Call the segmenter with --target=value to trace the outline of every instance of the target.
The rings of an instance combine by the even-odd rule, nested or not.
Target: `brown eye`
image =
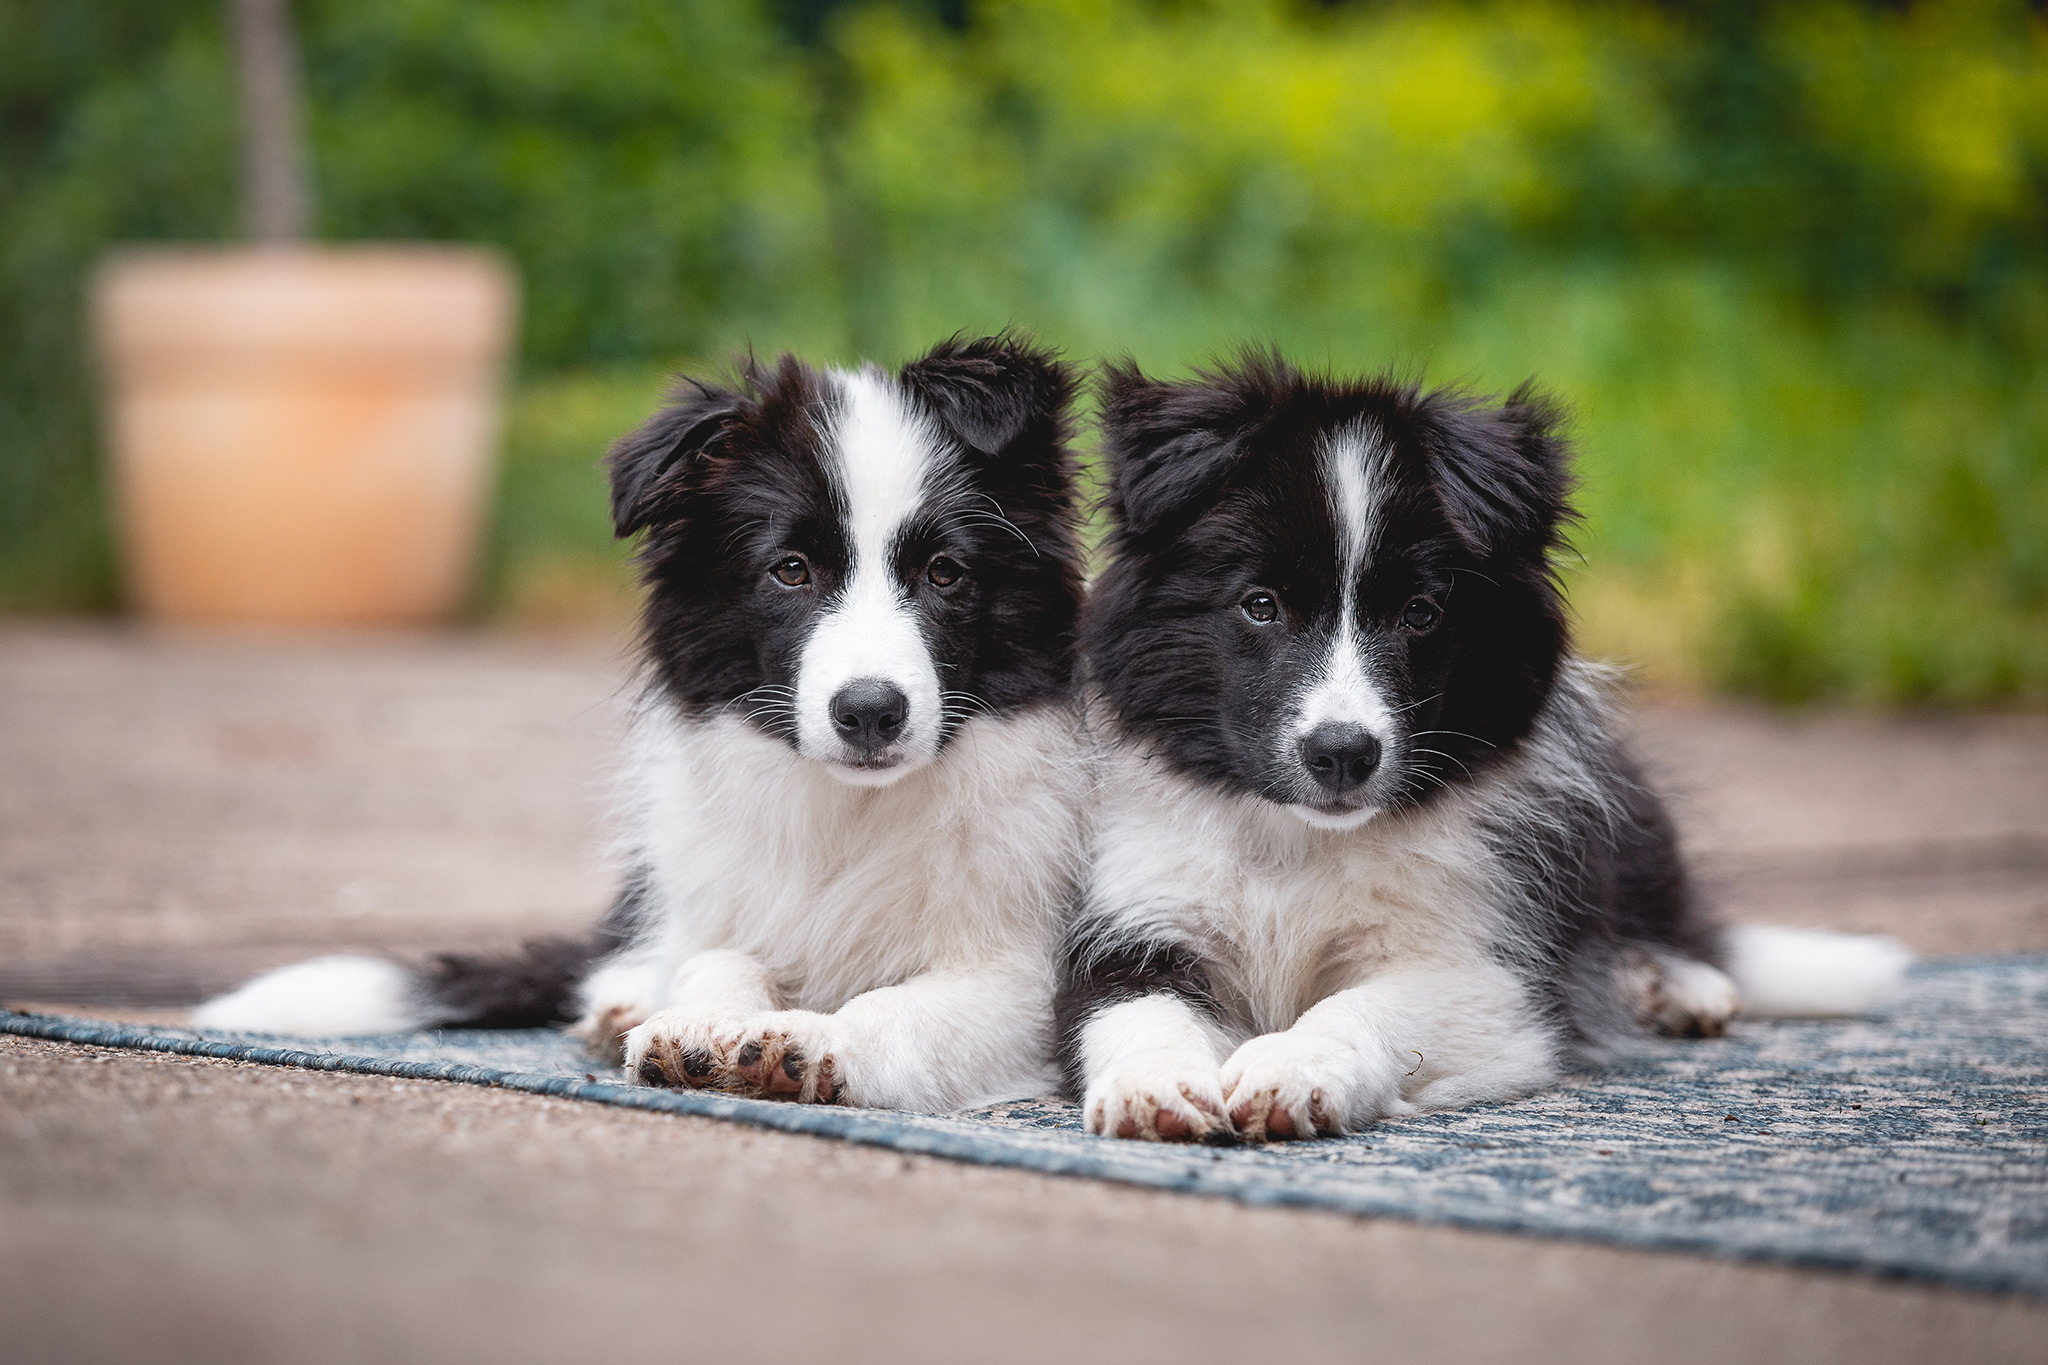
[[[1279,613],[1277,598],[1271,592],[1257,591],[1248,595],[1240,604],[1241,609],[1248,618],[1256,623],[1267,624],[1277,620]]]
[[[792,555],[777,563],[772,570],[774,577],[785,586],[792,587],[802,586],[810,581],[810,570],[806,561],[800,556]]]
[[[954,559],[945,555],[939,555],[932,560],[927,569],[928,580],[935,586],[942,588],[949,587],[959,580],[964,573],[964,568]]]
[[[1419,597],[1410,600],[1403,609],[1401,620],[1402,627],[1411,633],[1422,634],[1432,630],[1441,621],[1441,611],[1435,604],[1424,598]]]

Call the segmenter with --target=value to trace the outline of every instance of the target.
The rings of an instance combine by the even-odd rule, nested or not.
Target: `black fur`
[[[437,954],[418,972],[415,987],[431,1015],[431,1026],[446,1028],[507,1029],[550,1027],[574,1022],[580,1011],[577,989],[593,963],[624,945],[641,911],[643,888],[638,878],[628,878],[593,935],[583,940],[554,936],[526,940],[516,954]]]
[[[1615,978],[1644,946],[1665,949],[1718,967],[1724,963],[1719,929],[1694,891],[1669,815],[1626,751],[1603,734],[1580,731],[1588,763],[1604,786],[1610,807],[1529,790],[1520,810],[1509,804],[1487,822],[1488,843],[1521,892],[1509,911],[1521,922],[1523,955],[1514,964],[1537,991],[1554,1027],[1590,1059],[1639,1026],[1632,1002],[1617,995]],[[1538,809],[1546,819],[1529,818]]]
[[[526,940],[518,953],[502,955],[439,954],[429,960],[420,974],[420,986],[433,1010],[433,1026],[485,1029],[516,1029],[555,1026],[573,1022],[580,1013],[575,989],[594,961],[621,945],[616,941],[546,937]]]
[[[1076,922],[1066,937],[1054,1003],[1054,1032],[1064,1094],[1078,1098],[1084,1087],[1080,1056],[1081,1028],[1095,1011],[1131,999],[1162,993],[1178,995],[1204,1014],[1216,1012],[1215,998],[1200,954],[1187,945],[1163,939],[1133,942],[1113,933],[1097,933],[1103,926]]]

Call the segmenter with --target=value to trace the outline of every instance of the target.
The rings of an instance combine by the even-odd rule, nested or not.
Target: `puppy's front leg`
[[[657,954],[627,951],[601,961],[581,985],[582,1011],[571,1031],[591,1053],[615,1067],[625,1063],[625,1034],[657,1013],[664,1002],[670,974]]]
[[[1231,1136],[1217,1066],[1226,1044],[1214,1021],[1183,994],[1159,992],[1100,1006],[1079,1023],[1074,1044],[1083,1085],[1083,1122],[1088,1131],[1106,1136],[1161,1141],[1204,1141]]]
[[[646,1084],[682,1088],[729,1087],[743,1063],[743,1029],[749,1019],[780,1006],[779,994],[764,968],[752,958],[736,951],[720,950],[690,955],[677,970],[667,992],[669,1005],[625,1034],[624,1063],[629,1075]]]
[[[1219,1060],[1229,1051],[1229,1040],[1218,1023],[1206,960],[1193,946],[1124,921],[1115,911],[1097,909],[1069,927],[1062,982],[1056,1002],[1061,1064],[1070,1090],[1080,1093],[1086,1130],[1106,1136],[1157,1141],[1226,1140],[1231,1136],[1218,1075]]]
[[[1380,1118],[1515,1096],[1551,1081],[1558,1071],[1556,1040],[1534,1011],[1522,982],[1494,963],[1394,971],[1325,998],[1285,1030],[1247,1040],[1223,1065],[1221,1076],[1228,1112],[1239,1136],[1251,1141],[1348,1132]]]
[[[1051,985],[1043,965],[1034,961],[935,971],[855,997],[830,1016],[791,1010],[749,1021],[749,1030],[814,1029],[822,1057],[806,1054],[806,1086],[812,1069],[828,1066],[842,1102],[871,1107],[942,1112],[1042,1093],[1050,1088],[1049,1027]]]

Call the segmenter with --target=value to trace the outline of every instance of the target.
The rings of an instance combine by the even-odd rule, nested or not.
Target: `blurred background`
[[[1308,364],[1506,390],[1533,374],[1575,411],[1586,517],[1566,572],[1588,649],[1632,662],[1647,688],[1629,737],[1672,804],[1702,889],[1730,919],[1895,934],[1924,954],[2048,951],[2048,6],[1990,0],[1417,3],[1199,0],[0,0],[0,1005],[161,1022],[258,971],[325,953],[502,949],[524,934],[585,933],[615,892],[604,814],[627,682],[634,594],[598,462],[680,371],[724,367],[739,350],[895,362],[952,333],[1024,326],[1083,362],[1126,352],[1168,374],[1261,340]],[[1231,1329],[1264,1347],[1457,1342],[1441,1359],[1640,1359],[1646,1338],[1684,1358],[1975,1359],[2043,1336],[2015,1302],[1798,1274],[1226,1205],[890,1157],[862,1167],[858,1148],[480,1090],[0,1040],[0,1308],[9,1359],[555,1359],[603,1340],[610,1358],[673,1359],[678,1335],[753,1341],[765,1319],[702,1308],[759,1296],[763,1254],[804,1297],[773,1333],[1040,1361],[1047,1340],[1215,1351]]]
[[[722,364],[737,348],[895,361],[950,333],[1022,325],[1081,360],[1123,352],[1172,372],[1251,340],[1274,340],[1304,364],[1398,371],[1500,391],[1534,374],[1576,411],[1587,515],[1569,577],[1589,649],[1632,661],[1655,686],[1804,702],[2036,704],[2048,698],[2048,19],[2027,3],[1201,3],[1197,0],[584,0],[309,0],[294,7],[314,238],[491,243],[515,262],[525,299],[476,618],[532,627],[615,623],[632,610],[624,551],[611,541],[597,457],[655,403],[671,371]],[[243,215],[234,44],[219,0],[3,0],[0,25],[0,609],[24,613],[110,612],[121,598],[85,302],[91,268],[113,244],[234,239]]]

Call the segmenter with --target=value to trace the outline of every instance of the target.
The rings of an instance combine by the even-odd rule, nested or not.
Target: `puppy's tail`
[[[529,940],[518,953],[498,956],[438,955],[418,968],[361,956],[328,956],[274,970],[198,1007],[192,1018],[199,1027],[300,1036],[353,1036],[442,1028],[510,1029],[550,1026],[574,1021],[579,1007],[577,989],[595,960],[618,945],[617,938],[601,933],[588,940],[548,938]]]
[[[1901,991],[1905,971],[1914,959],[1910,950],[1893,938],[1762,926],[1736,926],[1729,929],[1725,940],[1727,968],[1741,992],[1743,1014],[1750,1017],[1838,1017],[1864,1014],[1890,1003]]]

